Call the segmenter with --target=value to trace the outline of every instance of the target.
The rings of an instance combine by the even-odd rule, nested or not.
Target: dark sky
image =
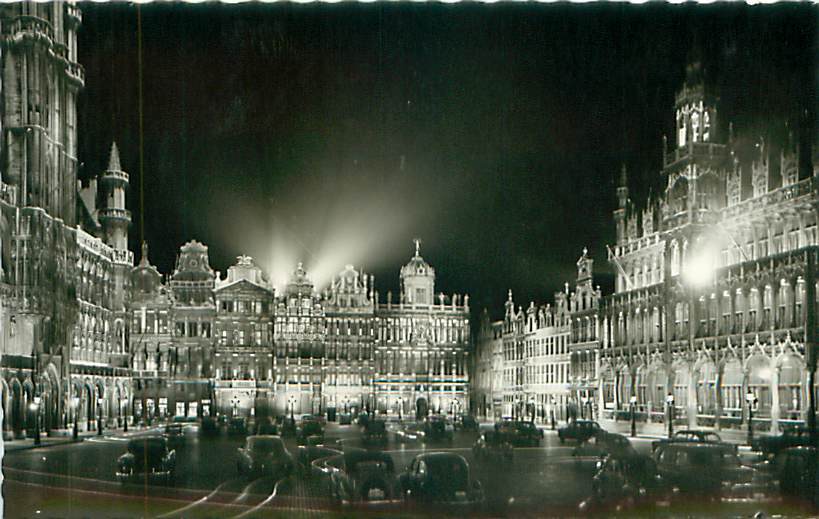
[[[379,291],[398,290],[398,270],[413,252],[412,237],[422,237],[422,254],[438,270],[438,290],[471,294],[473,308],[489,306],[497,317],[508,287],[514,289],[517,303],[544,302],[574,276],[574,264],[584,245],[590,247],[604,289],[611,286],[611,268],[605,264],[605,245],[613,242],[614,179],[622,161],[628,165],[633,198],[639,203],[649,190],[660,191],[661,136],[673,130],[673,95],[683,80],[694,39],[698,40],[707,76],[720,95],[719,116],[723,133],[732,119],[736,133],[750,140],[763,132],[780,137],[787,119],[809,143],[816,102],[817,10],[809,5],[754,6],[394,4],[156,5],[141,6],[142,39],[144,236],[150,244],[152,263],[170,273],[179,246],[193,237],[209,245],[212,267],[223,272],[239,253],[250,253],[275,271],[300,258],[318,271],[340,270],[347,261],[375,273]],[[140,223],[137,9],[134,5],[85,4],[79,59],[86,68],[87,83],[78,108],[81,176],[103,171],[112,137],[119,143],[124,168],[131,173],[130,207],[134,214],[130,249],[138,250]]]

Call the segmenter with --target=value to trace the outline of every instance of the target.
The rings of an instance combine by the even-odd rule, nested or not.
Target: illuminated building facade
[[[75,422],[78,429],[96,429],[98,421],[111,425],[121,423],[130,394],[127,312],[132,255],[126,245],[130,214],[125,207],[125,194],[130,176],[122,170],[116,145],[111,148],[108,169],[82,185],[78,184],[76,100],[84,84],[84,71],[77,61],[77,33],[82,15],[74,2],[4,4],[0,9],[0,67],[2,75],[2,160],[0,174],[0,393],[3,415],[3,436],[9,438],[72,427]]]
[[[469,328],[467,296],[459,307],[460,298],[438,295],[439,303],[433,304],[434,269],[423,260],[418,252],[402,270],[400,303],[378,304],[373,277],[348,265],[320,292],[300,263],[282,293],[277,295],[266,274],[248,256],[240,256],[223,281],[209,266],[206,246],[194,241],[182,247],[174,275],[163,285],[161,275],[147,262],[147,247],[140,263],[132,272],[131,342],[134,360],[134,415],[148,420],[158,416],[199,416],[212,413],[235,415],[323,413],[329,408],[350,412],[367,409],[410,416],[417,412],[452,412],[468,409]]]
[[[789,138],[780,148],[775,161],[769,144],[760,138],[753,154],[747,161],[735,148],[732,128],[720,134],[715,101],[707,89],[698,63],[688,67],[685,83],[675,98],[676,132],[672,150],[664,149],[662,176],[668,183],[660,196],[638,205],[629,200],[626,173],[623,168],[617,190],[618,206],[614,213],[618,239],[608,257],[618,272],[614,294],[601,301],[599,393],[604,417],[627,413],[634,396],[639,420],[667,421],[672,413],[676,420],[689,425],[735,426],[747,423],[750,400],[756,428],[777,432],[782,424],[806,421],[808,414],[809,384],[810,356],[816,345],[817,173],[800,167],[800,148]]]
[[[491,322],[485,312],[477,334],[474,372],[472,382],[474,407],[477,415],[491,419],[513,417],[549,421],[554,414],[555,420],[565,420],[570,402],[570,365],[569,344],[571,327],[569,297],[565,292],[554,293],[555,303],[537,306],[532,301],[525,311],[520,307],[516,310],[510,289],[505,306],[504,321]]]

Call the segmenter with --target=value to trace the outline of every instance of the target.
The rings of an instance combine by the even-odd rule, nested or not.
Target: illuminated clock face
[[[198,262],[197,259],[193,258],[189,260],[189,266],[193,269],[197,267],[198,266]]]

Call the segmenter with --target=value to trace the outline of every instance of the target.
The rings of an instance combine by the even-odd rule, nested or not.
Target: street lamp
[[[632,395],[630,398],[631,416],[631,437],[636,437],[636,418],[635,411],[636,407],[637,399],[636,395]]]
[[[673,435],[673,429],[674,407],[674,396],[670,391],[666,397],[666,401],[668,409],[668,436],[670,439]]]
[[[41,397],[35,396],[32,403],[30,407],[34,414],[34,445],[40,445],[41,441],[40,437],[39,422],[39,412]]]
[[[555,408],[556,402],[554,397],[551,397],[550,404],[550,413],[551,429],[554,430],[556,429],[555,412]]]
[[[531,422],[534,423],[535,421],[535,411],[536,413],[535,405],[535,401],[533,397],[530,397],[529,401],[530,409]]]
[[[101,437],[103,428],[102,421],[102,406],[104,401],[103,398],[98,398],[97,402],[98,404],[97,416],[98,420],[97,429],[97,435]]]
[[[581,397],[581,408],[580,413],[581,411],[581,418],[586,418],[585,414],[586,410],[586,406],[588,399],[586,396],[582,396],[584,397]]]
[[[76,441],[78,440],[78,412],[80,399],[76,396],[72,398],[72,407],[74,411],[73,435],[73,440]]]
[[[398,418],[399,422],[402,421],[402,417],[403,399],[400,395],[397,400],[398,404]]]
[[[748,405],[748,435],[747,440],[749,445],[753,442],[753,406],[757,404],[757,399],[753,391],[749,387],[746,397],[746,401]]]

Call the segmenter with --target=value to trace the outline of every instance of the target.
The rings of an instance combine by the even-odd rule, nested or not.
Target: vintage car
[[[369,421],[370,417],[369,413],[365,412],[360,412],[357,417],[356,419],[356,423],[360,426],[366,426],[367,422]]]
[[[479,431],[479,425],[477,421],[474,416],[467,414],[462,414],[457,416],[454,422],[454,426],[456,430],[471,431],[475,432]]]
[[[586,420],[578,420],[571,422],[566,426],[558,429],[558,434],[560,443],[564,443],[567,440],[575,440],[581,442],[585,442],[603,431],[597,422]]]
[[[587,441],[576,446],[573,451],[573,457],[593,457],[600,458],[608,456],[623,457],[637,456],[637,452],[634,448],[629,439],[623,435],[614,433],[608,433],[601,430],[598,434],[592,437]]]
[[[660,444],[671,442],[690,442],[709,443],[722,444],[736,450],[736,445],[729,444],[722,441],[721,437],[716,432],[700,430],[679,430],[674,433],[671,438],[665,438],[658,440],[652,441],[652,451],[656,449]]]
[[[282,478],[290,475],[296,467],[296,463],[279,436],[271,435],[258,435],[246,437],[244,446],[239,448],[237,452],[237,469],[240,476],[256,477],[261,476],[270,476],[276,478]]]
[[[243,417],[232,417],[228,422],[227,427],[227,431],[228,435],[235,436],[243,436],[247,435],[248,430],[247,425],[247,419]]]
[[[483,503],[484,497],[480,483],[471,477],[469,463],[461,456],[451,452],[434,452],[417,455],[404,473],[398,477],[398,492],[405,501],[420,503],[428,503],[463,506],[476,505]]]
[[[485,431],[472,446],[472,451],[475,459],[482,462],[505,463],[513,462],[514,450],[512,444],[506,440],[504,436],[496,431]]]
[[[164,427],[163,436],[167,441],[169,447],[176,448],[185,444],[185,435],[183,425],[180,423],[173,423],[167,425]]]
[[[801,426],[792,426],[784,429],[782,435],[768,436],[762,436],[754,438],[751,443],[751,449],[760,452],[763,456],[770,457],[775,457],[779,452],[791,447],[806,446],[812,446],[813,442],[808,428]]]
[[[317,469],[314,467],[313,462],[323,459],[341,455],[343,451],[325,446],[307,445],[298,446],[298,450],[295,456],[299,473],[304,477],[312,477]]]
[[[118,458],[116,476],[121,483],[136,482],[157,482],[169,484],[174,481],[176,465],[176,451],[168,448],[167,440],[159,435],[130,439],[127,445],[127,452]]]
[[[400,442],[410,442],[423,441],[426,435],[424,428],[426,424],[422,423],[408,423],[398,427],[394,431],[395,439]]]
[[[217,420],[217,419],[211,416],[204,416],[202,419],[199,431],[201,435],[218,435],[220,431],[220,425]]]
[[[265,416],[257,420],[255,424],[255,435],[274,435],[278,434],[278,428],[271,417]]]
[[[387,444],[388,440],[386,422],[382,420],[370,420],[363,429],[362,434],[362,443],[366,445],[377,445],[382,446]]]
[[[815,505],[819,504],[819,486],[817,485],[819,477],[819,453],[815,447],[799,446],[785,449],[779,452],[774,461],[775,469],[775,476],[779,483],[781,495],[804,500]]]
[[[390,455],[385,452],[360,449],[348,449],[341,457],[339,461],[339,470],[334,471],[331,476],[331,492],[333,497],[340,502],[345,503],[360,501],[381,501],[391,499],[395,486],[395,469],[393,461]]]
[[[751,467],[743,465],[735,452],[722,444],[683,441],[666,443],[658,446],[653,455],[655,461],[660,482],[664,488],[675,494],[715,497],[742,497],[768,490],[772,478]]]
[[[321,423],[317,421],[304,421],[298,429],[297,434],[297,440],[299,444],[304,445],[309,443],[314,444],[320,444],[324,438],[324,430]],[[307,440],[312,438],[312,440]]]
[[[586,506],[622,507],[656,499],[660,489],[660,481],[657,474],[656,463],[651,457],[635,453],[623,456],[609,455],[598,461],[595,474],[592,480],[592,494],[589,499],[585,501]]]
[[[340,425],[351,425],[353,420],[352,414],[350,413],[340,413],[338,416],[338,420]]]
[[[445,417],[439,416],[428,416],[423,424],[424,441],[452,441],[454,434],[454,428],[450,422]]]
[[[543,437],[543,431],[537,428],[533,422],[518,420],[507,420],[495,423],[495,431],[514,447],[519,447],[538,446],[540,441]]]

